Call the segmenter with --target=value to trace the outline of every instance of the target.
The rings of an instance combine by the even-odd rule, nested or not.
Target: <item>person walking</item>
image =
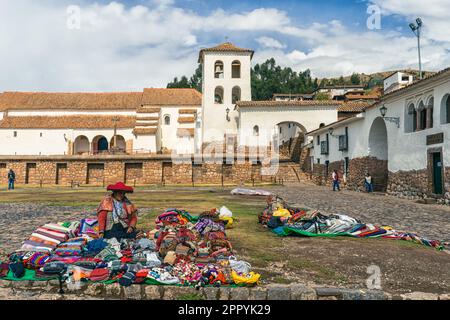
[[[371,173],[367,173],[365,177],[364,184],[365,184],[365,188],[367,193],[372,193],[373,191],[373,187],[372,178],[370,174]]]
[[[337,170],[334,170],[332,174],[333,191],[336,191],[336,187],[338,191],[341,191],[340,186],[340,182],[339,175]]]
[[[14,186],[16,178],[15,172],[14,172],[11,168],[8,173],[8,190],[14,190]]]

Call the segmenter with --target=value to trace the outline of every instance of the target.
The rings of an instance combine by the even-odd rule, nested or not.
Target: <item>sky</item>
[[[48,91],[55,92],[140,91],[145,87],[163,87],[176,76],[191,75],[197,66],[199,49],[214,46],[227,40],[239,46],[255,50],[253,65],[272,57],[282,66],[288,66],[297,71],[311,70],[312,75],[319,78],[399,69],[418,68],[417,40],[408,25],[420,16],[424,22],[422,32],[422,57],[425,70],[435,71],[450,67],[450,0],[315,0],[134,0],[38,0],[0,0],[0,91]]]

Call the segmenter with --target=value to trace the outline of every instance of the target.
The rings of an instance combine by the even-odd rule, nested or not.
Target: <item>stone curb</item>
[[[63,287],[65,294],[59,295],[59,284],[58,280],[42,281],[29,281],[17,282],[0,280],[0,300],[4,297],[44,300],[49,299],[53,300],[58,299],[70,300],[87,299],[116,299],[139,300],[190,300],[194,299],[213,300],[446,300],[450,300],[450,294],[439,294],[415,292],[399,295],[392,295],[383,291],[350,289],[322,287],[313,288],[300,284],[281,285],[277,284],[249,288],[245,287],[206,287],[199,290],[189,287],[142,285],[133,285],[129,287],[123,287],[116,283],[111,284],[95,283],[86,284],[76,287],[64,283]]]

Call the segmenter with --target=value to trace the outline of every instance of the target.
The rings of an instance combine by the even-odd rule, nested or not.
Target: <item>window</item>
[[[317,160],[317,164],[320,164],[320,159],[318,158]]]
[[[216,61],[215,63],[214,70],[215,78],[224,78],[224,66],[222,61]]]
[[[232,78],[241,78],[241,63],[238,61],[233,61],[232,64]]]
[[[241,91],[240,87],[236,86],[232,89],[232,103],[235,104],[239,101],[241,100]]]
[[[255,125],[253,128],[253,135],[255,136],[259,136],[259,126]]]
[[[413,132],[417,131],[417,111],[415,108],[414,104],[411,103],[407,108],[407,120],[405,124],[405,132]]]
[[[419,125],[418,130],[423,130],[427,128],[427,111],[423,102],[421,101],[419,105]]]
[[[17,131],[14,131],[13,133],[13,137],[17,137],[18,136]]]
[[[170,116],[169,115],[165,115],[164,118],[164,124],[166,125],[170,125]]]
[[[321,154],[323,155],[327,155],[329,154],[329,150],[328,143],[327,141],[323,141],[320,143],[321,147]]]
[[[41,139],[43,137],[43,133],[41,131],[40,135]]]
[[[224,91],[222,87],[217,87],[215,90],[215,103],[218,104],[223,104]]]
[[[279,133],[282,134],[282,127],[280,125],[279,129]]]
[[[318,135],[317,138],[317,145],[320,145],[320,135]]]
[[[339,136],[339,151],[347,151],[348,149],[348,127],[345,127],[345,134]]]
[[[434,113],[434,97],[431,97],[428,102],[427,105],[427,128],[433,128],[434,124],[434,119],[433,121]]]
[[[450,94],[446,94],[442,100],[441,105],[441,124],[445,124],[450,123]]]

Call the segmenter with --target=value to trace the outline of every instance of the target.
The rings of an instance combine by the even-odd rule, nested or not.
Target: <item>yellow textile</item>
[[[291,216],[291,212],[290,214],[289,210],[285,209],[280,209],[276,210],[273,214],[273,216],[278,217],[290,218]]]
[[[225,222],[226,229],[227,228],[232,228],[234,220],[232,217],[224,217],[226,216],[222,217],[221,216],[220,220]]]
[[[247,284],[251,285],[253,284],[257,284],[260,279],[261,275],[253,272],[250,272],[249,274],[242,276],[238,275],[235,271],[232,271],[231,276],[232,274],[232,278],[235,284]]]

